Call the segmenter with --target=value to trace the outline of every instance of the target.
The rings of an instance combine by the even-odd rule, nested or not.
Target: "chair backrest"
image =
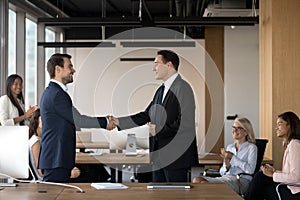
[[[257,156],[257,160],[256,167],[254,173],[258,172],[262,163],[264,156],[265,151],[267,143],[268,143],[268,140],[266,139],[256,139],[256,144],[258,151]]]
[[[40,176],[34,162],[34,158],[33,155],[32,150],[29,146],[29,165],[31,169],[33,174],[30,175],[34,175],[35,179],[38,180],[43,180],[42,176],[41,178]],[[32,178],[34,177],[29,177]]]

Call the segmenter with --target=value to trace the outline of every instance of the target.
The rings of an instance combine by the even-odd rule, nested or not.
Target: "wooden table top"
[[[119,153],[104,153],[100,155],[91,154],[87,153],[77,152],[76,155],[76,163],[79,164],[96,164],[100,163],[107,164],[149,164],[150,162],[149,154],[145,154],[134,156],[126,156],[125,154]],[[222,165],[223,161],[223,160],[218,154],[215,155],[199,156],[199,164],[204,165]]]
[[[150,162],[149,154],[139,154],[136,156],[126,156],[125,154],[121,153],[104,153],[100,155],[92,155],[88,153],[77,152],[76,155],[76,161],[74,161],[78,164],[100,164],[98,163],[107,164],[149,164]]]
[[[76,142],[76,148],[81,149],[81,148],[96,149],[109,149],[109,143],[107,142],[101,141],[103,142]]]
[[[193,199],[202,200],[200,199],[211,200],[221,199],[224,200],[239,200],[243,199],[225,184],[221,183],[220,184],[216,183],[191,184],[192,188],[188,190],[180,189],[157,189],[155,190],[147,189],[147,183],[122,183],[130,188],[126,189],[114,190],[98,190],[90,186],[90,183],[80,183],[72,184],[79,187],[85,191],[84,193],[79,193],[77,189],[60,186],[52,185],[29,183],[22,183],[15,187],[8,187],[0,191],[0,199],[37,200],[84,200],[114,199],[121,200],[119,199],[126,200],[140,199],[147,200],[158,200],[189,199],[187,200]]]

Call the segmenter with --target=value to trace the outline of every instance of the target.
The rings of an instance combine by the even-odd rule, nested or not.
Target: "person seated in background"
[[[42,135],[42,123],[40,113],[40,109],[38,109],[32,114],[34,115],[30,118],[29,125],[29,145],[30,159],[31,165],[33,168],[35,175],[39,180],[43,180],[43,175],[41,170],[39,169],[38,168],[38,159],[40,151],[40,146],[41,142],[40,142]],[[69,178],[75,178],[79,177],[80,173],[80,170],[76,167],[75,166],[71,172],[71,177]]]
[[[31,165],[33,168],[35,175],[39,180],[43,180],[43,175],[42,171],[38,168],[38,163],[40,151],[41,144],[42,130],[42,122],[40,113],[40,109],[39,108],[32,114],[34,115],[30,118],[29,125],[29,152]],[[80,170],[76,167],[75,166],[72,170],[70,179],[71,178],[75,178],[79,177],[80,173]]]
[[[236,118],[233,124],[232,129],[232,135],[235,142],[227,146],[226,151],[223,147],[221,150],[221,154],[220,154],[223,159],[223,164],[219,171],[221,176],[222,177],[196,177],[193,179],[193,183],[213,182],[214,183],[219,182],[223,182],[227,184],[237,193],[245,193],[252,178],[252,175],[241,175],[240,179],[238,180],[236,175],[243,173],[253,174],[256,166],[257,154],[257,146],[253,143],[255,143],[255,138],[253,128],[251,122],[246,118]]]
[[[278,137],[283,138],[283,148],[285,149],[282,167],[282,171],[277,170],[273,167],[267,164],[268,165],[261,166],[261,172],[256,173],[250,185],[245,197],[246,200],[260,200],[264,199],[269,200],[274,200],[279,199],[276,190],[276,186],[280,183],[293,183],[300,184],[300,158],[299,154],[300,150],[300,124],[299,117],[295,113],[291,112],[284,112],[278,116],[275,130]],[[287,186],[285,185],[279,187],[279,192],[281,196],[281,199],[285,199],[292,200],[300,199],[300,187]]]
[[[30,120],[29,127],[29,137],[30,159],[31,165],[33,168],[36,178],[40,180],[43,180],[43,175],[42,171],[38,168],[38,159],[40,151],[41,142],[40,142],[42,135],[42,122],[40,114],[40,109],[37,109],[34,113]],[[71,182],[96,182],[102,181],[100,182],[107,181],[110,177],[110,176],[104,167],[105,166],[98,164],[100,165],[78,165],[78,167],[74,167],[71,172]]]

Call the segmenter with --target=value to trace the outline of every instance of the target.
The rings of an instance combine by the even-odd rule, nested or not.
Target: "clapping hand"
[[[24,117],[25,119],[29,119],[33,114],[39,107],[36,105],[34,106],[30,106],[28,110],[24,113]]]
[[[223,148],[221,148],[221,154],[220,155],[222,158],[231,160],[232,156],[235,155],[233,153],[229,151],[225,151],[225,149]]]
[[[273,177],[273,173],[275,172],[275,168],[268,164],[261,166],[261,169],[264,175],[271,177]]]
[[[223,148],[221,148],[221,151],[220,156],[222,157],[227,169],[229,169],[231,166],[230,161],[233,155],[233,153],[228,151],[224,151],[226,150]]]
[[[118,119],[112,116],[108,115],[107,118],[109,121],[109,123],[106,128],[107,130],[111,130],[115,128],[119,125],[119,123]]]

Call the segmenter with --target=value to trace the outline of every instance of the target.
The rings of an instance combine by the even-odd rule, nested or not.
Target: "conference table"
[[[242,198],[232,190],[225,183],[214,183],[192,184],[192,189],[147,189],[147,183],[125,183],[123,184],[129,187],[127,189],[107,190],[98,190],[92,187],[90,183],[80,183],[72,184],[84,190],[84,193],[80,193],[76,188],[72,188],[54,185],[48,185],[40,183],[21,183],[16,187],[7,187],[1,190],[0,191],[0,199],[7,200],[5,199],[15,200],[13,199],[22,200],[84,200],[82,199],[91,200],[107,199],[126,200],[140,199],[147,200],[164,200],[183,199],[214,200],[218,199],[227,200],[241,200]]]

